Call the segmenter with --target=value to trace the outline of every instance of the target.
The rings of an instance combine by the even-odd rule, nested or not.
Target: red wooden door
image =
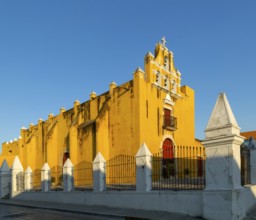
[[[175,172],[174,163],[173,143],[170,139],[165,139],[164,143],[163,144],[163,151],[162,168],[162,174],[164,178],[169,178],[170,176],[174,176]]]
[[[166,159],[173,159],[174,155],[173,154],[173,142],[169,139],[165,139],[164,143],[163,144],[163,158]]]

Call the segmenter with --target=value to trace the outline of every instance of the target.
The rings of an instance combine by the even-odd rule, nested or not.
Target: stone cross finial
[[[166,40],[164,36],[163,36],[161,40],[162,45],[165,46],[166,46]]]

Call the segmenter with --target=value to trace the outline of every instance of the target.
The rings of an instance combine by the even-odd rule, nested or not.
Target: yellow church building
[[[164,38],[156,44],[154,54],[148,52],[144,59],[144,70],[137,68],[133,75],[133,79],[121,85],[116,85],[113,81],[109,86],[109,91],[100,95],[92,92],[88,101],[81,103],[75,100],[73,109],[66,110],[62,107],[58,116],[50,114],[47,120],[39,120],[37,125],[30,124],[28,128],[21,128],[19,139],[12,142],[6,142],[2,144],[2,153],[0,157],[0,164],[5,158],[10,167],[14,157],[17,154],[25,170],[29,165],[33,171],[40,170],[46,161],[52,170],[57,172],[61,170],[65,160],[69,157],[76,168],[82,168],[91,163],[99,151],[107,161],[119,155],[135,155],[142,143],[146,143],[152,154],[163,152],[163,158],[182,158],[187,156],[200,157],[205,154],[201,143],[195,139],[195,129],[194,90],[187,86],[181,86],[181,74],[174,65],[173,53],[169,51]],[[188,150],[187,146],[194,146]]]

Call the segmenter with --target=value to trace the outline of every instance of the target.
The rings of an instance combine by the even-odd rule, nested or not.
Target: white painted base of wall
[[[153,191],[149,192],[123,191],[119,192],[115,191],[91,192],[81,192],[77,191],[67,192],[60,191],[42,192],[16,192],[14,199],[19,200],[53,202],[58,203],[73,204],[96,205],[114,207],[149,210],[165,211],[174,213],[178,213],[190,216],[202,216],[207,219],[226,220],[239,220],[244,218],[247,212],[252,206],[256,204],[256,186],[249,186],[236,190],[215,190],[193,191]]]
[[[74,204],[97,205],[113,207],[128,208],[136,209],[164,211],[183,214],[191,216],[202,216],[202,191],[181,191],[177,192],[169,191],[133,192],[115,192],[111,191],[99,192],[64,192],[58,191],[56,192],[27,192],[17,193],[13,199],[19,200],[34,201],[54,202],[59,203]]]
[[[256,203],[256,186],[248,186],[243,188],[235,190],[204,190],[203,195],[203,217],[207,219],[213,219],[224,220],[228,219],[233,220],[239,220],[243,219],[246,215],[247,211]]]

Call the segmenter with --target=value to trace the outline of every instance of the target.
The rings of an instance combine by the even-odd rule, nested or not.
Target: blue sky
[[[90,92],[94,91],[98,94],[108,91],[108,86],[112,80],[120,84],[132,79],[134,70],[139,66],[143,67],[144,55],[149,51],[153,52],[156,43],[165,35],[167,42],[167,47],[173,52],[176,66],[182,74],[182,84],[191,86],[195,91],[196,97],[196,137],[204,139],[204,130],[219,93],[225,91],[239,125],[243,131],[256,130],[255,108],[256,40],[256,1],[252,0],[240,1],[186,0],[128,1],[112,0],[106,1],[90,0],[50,0],[39,1],[1,0],[0,5],[0,97],[1,104],[0,113],[0,143],[18,138],[22,126],[28,127],[29,123],[37,124],[38,118],[47,119],[48,113],[58,114],[61,107],[72,108],[75,100],[86,101],[89,97]]]

